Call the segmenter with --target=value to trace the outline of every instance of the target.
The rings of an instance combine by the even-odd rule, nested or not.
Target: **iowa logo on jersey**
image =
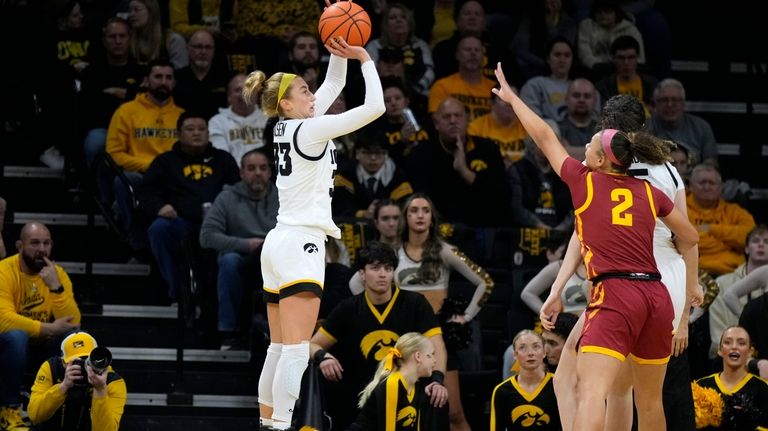
[[[401,426],[397,429],[404,429],[411,428],[416,429],[417,421],[417,414],[416,409],[412,406],[407,406],[397,411],[396,422]]]
[[[360,341],[360,348],[363,355],[367,360],[380,361],[386,356],[390,348],[394,347],[399,338],[398,334],[392,331],[383,329],[370,332]]]
[[[304,251],[310,254],[317,253],[319,250],[316,244],[312,243],[308,243],[304,244],[303,249]]]
[[[534,405],[521,405],[512,410],[511,415],[512,423],[524,428],[531,427],[537,427],[549,424],[551,418],[542,409]]]

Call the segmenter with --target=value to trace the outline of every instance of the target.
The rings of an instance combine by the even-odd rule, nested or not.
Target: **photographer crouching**
[[[34,425],[33,430],[57,430],[62,431],[87,430],[114,431],[118,430],[126,401],[127,393],[125,382],[110,366],[112,355],[106,347],[99,347],[95,339],[87,333],[82,331],[73,333],[65,338],[61,345],[61,355],[50,358],[40,367],[33,386],[28,409],[29,417]]]

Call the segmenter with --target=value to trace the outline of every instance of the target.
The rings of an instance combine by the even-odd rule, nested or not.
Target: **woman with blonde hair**
[[[505,380],[495,387],[491,400],[490,431],[508,431],[528,429],[545,430],[561,430],[557,402],[553,385],[553,374],[548,372],[544,360],[545,355],[544,340],[539,334],[527,329],[519,332],[513,339],[512,344],[516,361],[520,368],[519,373]]]
[[[131,43],[131,50],[133,56],[139,64],[145,64],[160,58],[165,58],[178,70],[188,65],[189,62],[186,41],[180,34],[162,29],[160,8],[157,0],[131,0],[129,4],[129,15],[128,20],[132,28]]]
[[[300,392],[301,377],[309,361],[309,342],[316,324],[324,282],[326,237],[341,238],[340,231],[332,218],[331,205],[337,161],[336,148],[332,140],[361,128],[383,114],[385,110],[381,86],[374,64],[364,48],[349,45],[339,37],[325,45],[331,53],[326,79],[314,95],[302,77],[289,73],[277,72],[268,79],[259,71],[251,73],[246,80],[243,92],[244,100],[253,102],[254,96],[260,95],[262,109],[268,117],[280,116],[273,129],[273,146],[275,153],[279,202],[277,225],[266,237],[261,257],[264,291],[271,340],[259,381],[259,400],[262,425],[285,430],[290,426],[293,408]],[[360,61],[366,88],[364,104],[339,114],[325,114],[345,85],[347,61],[350,57]]]
[[[380,363],[372,380],[360,394],[359,406],[362,410],[357,420],[348,430],[353,431],[376,431],[381,430],[392,431],[419,430],[420,411],[419,406],[420,397],[416,395],[415,384],[419,378],[430,377],[436,365],[435,348],[431,341],[422,334],[411,332],[402,335]]]

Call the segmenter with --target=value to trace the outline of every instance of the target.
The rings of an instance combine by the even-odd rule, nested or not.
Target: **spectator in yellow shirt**
[[[733,271],[736,267],[744,262],[744,250],[747,233],[756,226],[753,216],[739,205],[721,199],[722,179],[716,168],[708,164],[700,164],[692,170],[690,184],[690,194],[687,199],[688,215],[691,222],[697,229],[700,235],[699,248],[699,268],[713,275],[719,275]]]
[[[499,99],[496,95],[492,95],[493,102],[490,113],[478,117],[469,124],[467,133],[472,136],[475,136],[491,140],[498,146],[507,168],[513,163],[521,159],[525,153],[525,139],[529,136],[517,118],[510,105]],[[517,93],[517,88],[512,89]]]

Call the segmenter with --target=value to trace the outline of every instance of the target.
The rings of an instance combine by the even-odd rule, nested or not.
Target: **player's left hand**
[[[676,357],[680,355],[687,349],[688,345],[688,325],[686,324],[684,325],[679,325],[676,332],[673,337],[672,342],[672,355]]]
[[[435,407],[442,407],[447,403],[448,399],[448,391],[446,387],[441,384],[437,382],[433,382],[425,387],[425,393],[429,396],[431,405]]]

